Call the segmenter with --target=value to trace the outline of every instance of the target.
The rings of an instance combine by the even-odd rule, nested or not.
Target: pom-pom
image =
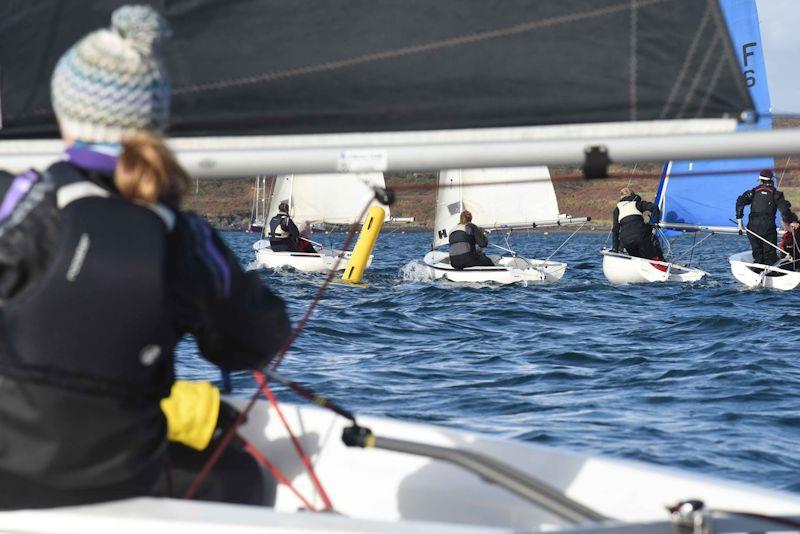
[[[111,20],[112,24],[112,29],[129,42],[142,53],[149,54],[169,38],[171,33],[168,25],[164,18],[150,6],[142,5],[127,5],[119,8],[113,12]]]

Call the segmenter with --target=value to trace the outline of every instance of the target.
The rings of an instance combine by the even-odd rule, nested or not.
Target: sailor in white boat
[[[160,54],[168,32],[165,21],[149,6],[125,6],[114,11],[111,28],[92,32],[66,52],[56,65],[51,84],[53,108],[67,148],[62,159],[43,172],[29,171],[13,178],[0,206],[0,300],[6,325],[0,336],[0,509],[37,508],[70,505],[168,493],[167,423],[160,402],[169,395],[174,381],[174,348],[183,335],[193,335],[204,358],[228,370],[263,368],[289,338],[289,323],[283,301],[268,290],[255,272],[246,273],[219,236],[200,217],[180,211],[179,202],[188,188],[188,177],[157,133],[164,130],[169,117],[170,87]]]
[[[654,203],[642,200],[631,187],[623,187],[620,191],[620,197],[613,213],[613,251],[619,252],[623,246],[629,255],[660,261],[664,261],[663,253],[656,237],[653,232],[653,225],[648,223],[648,219],[659,220],[660,216],[660,210]]]
[[[736,199],[736,216],[740,236],[744,230],[743,223],[744,207],[750,204],[750,212],[747,227],[754,263],[766,265],[774,265],[778,259],[776,248],[768,245],[764,240],[777,246],[777,231],[775,223],[776,214],[779,210],[783,217],[789,217],[791,205],[784,197],[783,193],[774,186],[774,174],[772,169],[765,169],[760,172],[758,186],[745,192]]]
[[[299,230],[289,214],[289,203],[284,201],[279,204],[278,213],[272,217],[265,231],[268,235],[270,242],[270,248],[275,252],[307,252],[310,251],[299,244],[303,241]],[[312,247],[310,252],[316,252]]]
[[[494,266],[494,262],[476,247],[484,248],[488,246],[488,240],[483,229],[472,223],[472,213],[464,209],[460,215],[460,223],[449,231],[449,255],[451,266],[456,269],[461,270],[469,267],[482,266]]]
[[[788,215],[782,217],[782,227],[785,233],[782,237],[780,245],[781,250],[786,252],[791,256],[786,258],[779,266],[784,269],[794,271],[800,270],[800,244],[797,240],[800,232],[800,222],[798,222],[798,217],[794,212],[790,211]]]

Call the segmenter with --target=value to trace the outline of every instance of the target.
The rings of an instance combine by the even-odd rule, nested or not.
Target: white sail
[[[487,169],[466,169],[441,171],[439,177],[440,188],[437,197],[433,247],[447,244],[449,230],[459,222],[460,212],[466,209],[472,213],[474,223],[484,228],[523,227],[545,222],[555,223],[559,218],[557,200],[547,167],[530,167]]]
[[[375,204],[373,187],[385,187],[383,173],[354,173],[352,174],[290,174],[277,176],[273,190],[268,217],[277,213],[280,202],[287,201],[290,207],[290,214],[298,225],[302,222],[336,224],[350,224],[364,221],[358,218],[367,203],[372,198],[371,206]],[[390,217],[389,207],[382,206],[386,211],[386,220]]]

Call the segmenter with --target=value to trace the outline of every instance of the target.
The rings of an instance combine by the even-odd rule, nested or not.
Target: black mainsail
[[[277,0],[166,0],[149,2],[167,17],[175,33],[167,55],[174,88],[172,136],[186,137],[429,130],[695,118],[739,117],[752,107],[717,0]],[[4,0],[0,5],[0,105],[2,109],[1,139],[57,138],[57,129],[49,102],[49,78],[59,56],[86,32],[107,25],[112,11],[125,2],[100,0]]]

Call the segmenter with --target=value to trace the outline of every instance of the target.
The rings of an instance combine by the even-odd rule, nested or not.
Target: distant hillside
[[[640,174],[660,175],[664,163],[643,163],[634,165],[612,165],[610,172],[620,178],[590,180],[560,180],[559,176],[573,176],[579,174],[579,168],[563,167],[550,167],[561,212],[575,216],[591,216],[595,227],[608,226],[620,187],[630,184],[643,198],[652,200],[658,185],[658,178],[641,178]],[[253,178],[241,179],[201,180],[192,184],[192,188],[185,201],[185,207],[204,215],[214,226],[225,229],[243,229],[249,221],[253,190]],[[430,228],[433,222],[435,190],[400,192],[392,209],[393,216],[415,217],[415,227]],[[793,205],[800,207],[800,172],[794,171],[782,172],[788,163],[800,167],[800,160],[781,158],[776,161],[776,172],[781,179],[781,188]],[[396,174],[388,173],[385,178],[388,186],[411,183],[434,186],[436,173],[412,173]],[[776,127],[800,126],[800,121],[795,120],[776,121]]]

